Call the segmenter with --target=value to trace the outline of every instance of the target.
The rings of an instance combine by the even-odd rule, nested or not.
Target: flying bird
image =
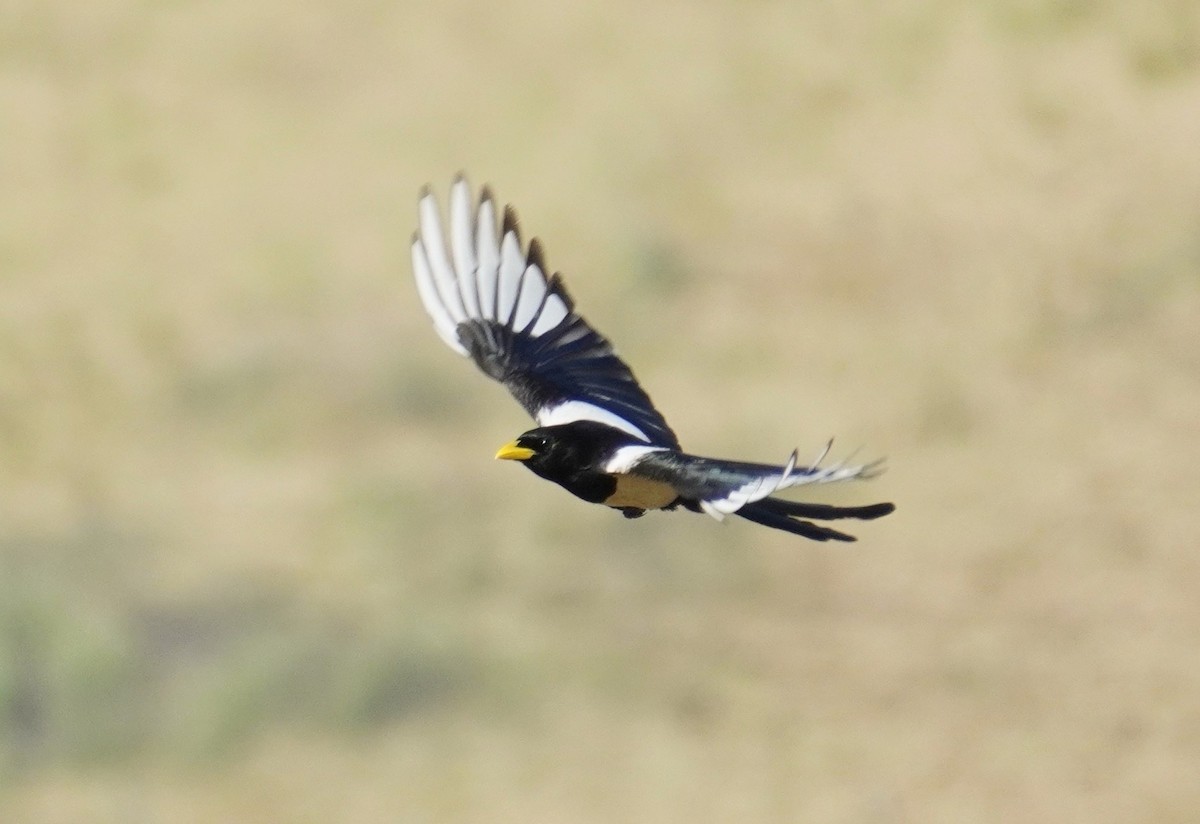
[[[476,204],[466,178],[459,174],[451,188],[448,233],[433,193],[425,186],[419,198],[419,228],[412,240],[412,261],[418,292],[437,333],[452,350],[473,360],[486,375],[502,383],[538,424],[498,450],[495,458],[517,461],[585,501],[613,507],[631,519],[651,510],[683,508],[722,520],[727,514],[818,541],[852,541],[856,538],[812,520],[874,519],[893,512],[892,502],[847,507],[787,500],[773,496],[789,487],[870,478],[882,471],[882,460],[854,466],[844,462],[822,467],[832,442],[809,465],[800,465],[796,451],[782,466],[715,459],[684,453],[675,434],[609,342],[577,312],[559,273],[549,274],[541,243],[535,238],[524,247],[515,209],[506,205],[498,223],[496,199],[485,185]]]

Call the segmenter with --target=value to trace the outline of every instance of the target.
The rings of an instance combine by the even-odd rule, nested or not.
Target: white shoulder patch
[[[638,427],[616,414],[594,404],[577,400],[571,400],[564,403],[539,410],[535,417],[540,426],[554,426],[584,420],[594,421],[615,427],[644,441],[650,442],[650,438]]]
[[[633,445],[619,448],[604,466],[604,472],[611,474],[622,474],[627,473],[647,455],[655,452],[666,451],[664,447]]]

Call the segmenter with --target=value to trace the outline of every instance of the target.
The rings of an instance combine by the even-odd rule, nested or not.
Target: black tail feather
[[[789,501],[775,498],[766,498],[754,504],[772,513],[791,517],[810,518],[820,520],[834,520],[850,518],[864,520],[872,520],[890,514],[896,507],[891,503],[879,503],[870,505],[847,507],[825,504]]]
[[[767,527],[775,528],[813,540],[822,542],[830,540],[853,542],[856,538],[847,534],[803,520],[794,520],[782,514],[776,513],[758,506],[759,502],[744,505],[736,512],[738,516]]]
[[[766,498],[743,506],[736,512],[738,516],[767,527],[778,529],[807,538],[822,542],[832,540],[848,542],[856,541],[856,537],[799,518],[811,518],[827,520],[850,518],[869,520],[889,514],[895,507],[891,502],[855,507],[841,507],[830,505],[787,501],[778,499]]]

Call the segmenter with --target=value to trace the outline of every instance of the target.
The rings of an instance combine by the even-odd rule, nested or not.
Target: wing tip
[[[504,207],[502,226],[502,236],[510,233],[514,234],[519,246],[521,241],[521,234],[519,217],[515,208],[510,203]]]
[[[461,200],[465,200],[469,208],[471,197],[471,192],[470,185],[463,172],[460,172],[455,175],[450,188],[451,198],[452,203],[456,203]]]
[[[542,244],[539,238],[533,237],[530,242],[527,254],[527,264],[536,265],[542,273],[543,277],[546,278],[546,269],[544,249]]]
[[[553,275],[548,277],[547,282],[547,288],[549,292],[559,297],[563,302],[567,310],[568,316],[575,312],[575,304],[573,299],[566,287],[562,274],[556,271]]]

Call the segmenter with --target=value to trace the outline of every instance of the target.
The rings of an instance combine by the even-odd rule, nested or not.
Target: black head
[[[535,474],[564,486],[581,497],[592,498],[574,487],[587,479],[604,477],[603,466],[619,446],[643,442],[626,433],[607,425],[591,421],[576,421],[566,424],[535,428],[524,433],[512,442],[502,447],[496,454],[497,459],[522,461]],[[605,484],[611,486],[611,478]]]

